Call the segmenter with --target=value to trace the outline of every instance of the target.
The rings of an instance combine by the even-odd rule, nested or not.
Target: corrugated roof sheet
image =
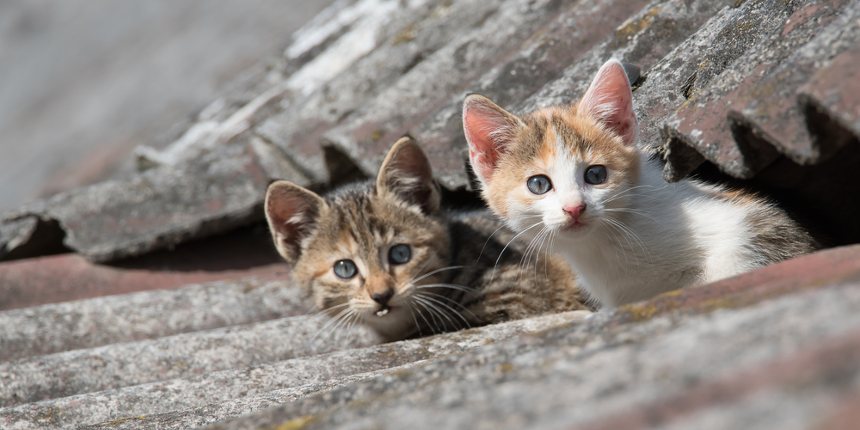
[[[342,0],[303,29],[285,52],[253,68],[191,122],[183,122],[176,141],[163,150],[139,150],[140,175],[60,194],[4,215],[0,221],[0,259],[20,260],[0,264],[0,428],[189,428],[211,424],[216,428],[519,428],[783,428],[787,426],[833,428],[854,418],[860,384],[860,253],[858,245],[826,250],[701,287],[671,293],[582,320],[583,314],[565,314],[380,345],[367,333],[349,332],[313,316],[304,294],[285,281],[234,278],[247,275],[280,276],[285,265],[272,265],[272,247],[229,265],[238,245],[221,236],[182,246],[176,252],[101,265],[91,263],[125,259],[262,221],[261,205],[267,182],[281,177],[317,189],[374,173],[390,143],[409,130],[426,146],[441,184],[462,197],[470,187],[460,121],[460,103],[467,92],[479,92],[520,113],[577,99],[601,64],[612,56],[642,68],[633,92],[643,145],[665,160],[664,178],[738,179],[775,199],[836,245],[860,242],[860,86],[860,0],[688,0],[594,1]],[[179,270],[170,260],[196,255]],[[89,259],[66,255],[30,258],[70,250]],[[220,282],[166,289],[212,279]]]

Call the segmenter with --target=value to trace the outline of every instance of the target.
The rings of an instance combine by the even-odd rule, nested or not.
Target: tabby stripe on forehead
[[[545,137],[546,130],[549,124],[546,118],[539,116],[529,116],[523,119],[526,124],[525,133],[520,140],[522,144],[518,153],[519,157],[522,162],[527,162],[538,155],[543,145],[543,141]]]
[[[570,127],[569,123],[563,118],[554,114],[552,120],[552,125],[557,135],[561,138],[564,143],[565,147],[580,147],[581,150],[589,149],[590,143],[583,140],[581,135],[577,131]]]

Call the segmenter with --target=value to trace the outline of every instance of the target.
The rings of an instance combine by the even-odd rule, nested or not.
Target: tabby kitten
[[[779,208],[754,194],[688,180],[670,185],[662,180],[661,166],[637,148],[638,123],[633,109],[631,87],[620,63],[612,59],[601,68],[582,100],[574,105],[541,109],[519,119],[480,95],[469,95],[464,101],[463,126],[469,146],[471,164],[482,185],[482,194],[493,211],[502,217],[513,230],[532,238],[541,228],[550,230],[555,250],[564,256],[577,274],[582,288],[602,305],[612,307],[649,298],[663,292],[717,280],[812,251],[815,241]]]
[[[440,192],[425,154],[414,140],[406,136],[394,144],[384,161],[376,180],[344,186],[323,197],[287,181],[278,181],[268,187],[265,210],[277,250],[293,266],[292,278],[309,291],[316,305],[331,317],[367,325],[388,341],[554,312],[585,309],[574,275],[563,261],[512,240],[513,236],[489,211],[457,212],[440,209]]]

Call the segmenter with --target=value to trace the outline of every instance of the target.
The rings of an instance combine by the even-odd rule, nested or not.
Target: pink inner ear
[[[278,190],[280,192],[273,193],[269,200],[268,213],[269,217],[278,225],[284,225],[301,206],[301,200],[290,194],[290,193]]]
[[[635,144],[638,133],[638,122],[633,109],[630,85],[622,65],[616,61],[609,61],[601,68],[582,100],[579,107],[581,111],[590,114],[620,136],[626,145]]]
[[[493,121],[485,115],[480,114],[477,109],[469,109],[464,116],[464,128],[466,132],[468,141],[480,152],[494,152],[494,147],[492,139],[490,135],[494,128],[498,127],[498,121]]]
[[[509,126],[504,118],[500,117],[499,113],[485,110],[478,107],[465,109],[464,118],[464,131],[470,147],[470,157],[473,167],[480,178],[487,179],[491,177],[499,158],[500,142],[495,141],[493,137],[494,132],[498,132],[501,128]]]
[[[267,209],[268,215],[274,224],[273,226],[283,234],[287,236],[292,236],[296,234],[297,229],[301,228],[303,224],[312,220],[307,217],[308,212],[316,210],[309,199],[299,191],[294,189],[277,190],[270,198]]]

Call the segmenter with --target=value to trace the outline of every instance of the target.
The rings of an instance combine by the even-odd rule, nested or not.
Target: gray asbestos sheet
[[[593,47],[615,33],[615,29],[629,18],[632,11],[649,5],[649,0],[628,1],[622,9],[612,0],[575,2],[545,24],[524,45],[518,52],[504,59],[468,85],[465,92],[482,94],[504,108],[508,108],[526,98],[552,79]],[[413,136],[421,143],[434,166],[434,174],[441,183],[452,190],[467,183],[467,173],[462,161],[466,158],[466,144],[462,129],[462,106],[465,94],[459,91],[412,131]]]
[[[346,155],[367,175],[375,174],[390,145],[413,127],[419,124],[453,94],[462,91],[468,83],[506,56],[518,51],[523,43],[559,12],[574,2],[569,0],[510,0],[503,3],[496,13],[490,15],[471,31],[456,38],[419,63],[377,96],[323,135],[324,144],[333,146]]]
[[[295,97],[289,102],[282,102],[283,110],[262,123],[255,129],[257,133],[281,147],[292,159],[296,160],[320,181],[327,180],[322,149],[319,144],[319,139],[323,132],[335,126],[343,118],[364,105],[419,63],[452,40],[471,30],[499,8],[502,2],[482,0],[457,0],[453,1],[432,1],[414,11],[412,16],[393,19],[389,31],[397,29],[378,47],[350,67],[348,71],[339,75],[305,98]]]
[[[680,94],[680,83],[674,91],[666,90],[676,86],[678,80],[675,74],[669,75],[670,81],[662,82],[666,75],[651,75],[652,66],[656,70],[661,62],[672,61],[671,52],[693,35],[718,12],[737,2],[726,0],[717,1],[697,0],[656,0],[629,19],[608,38],[580,58],[565,70],[554,80],[514,107],[513,112],[526,113],[542,107],[568,104],[578,101],[585,92],[599,68],[611,57],[640,66],[646,79],[641,88],[634,89],[634,105],[640,125],[640,144],[647,147],[656,146],[659,134],[658,121],[663,115],[651,115],[652,111],[670,111],[685,101]],[[652,85],[663,86],[658,90],[650,90],[645,87]],[[678,65],[689,67],[684,61],[673,61]],[[678,74],[686,78],[682,71]]]
[[[303,316],[170,336],[157,339],[111,345],[17,360],[0,365],[0,404],[7,406],[164,380],[188,377],[232,368],[252,366],[294,357],[375,344],[377,339],[368,331],[357,328],[349,334],[342,330],[333,330],[327,318],[314,316]]]
[[[307,314],[311,305],[304,292],[290,285],[288,281],[262,281],[251,278],[194,285],[171,290],[159,290],[39,306],[30,308],[0,312],[0,362],[79,349],[91,348],[110,344],[160,338],[172,335]]]
[[[140,165],[177,165],[193,160],[201,150],[230,140],[233,136],[251,129],[284,109],[293,113],[298,109],[304,109],[306,97],[328,85],[331,80],[343,74],[353,74],[355,63],[377,49],[409,22],[430,12],[441,0],[359,0],[347,5],[335,4],[295,34],[293,43],[278,57],[256,74],[252,71],[247,82],[236,82],[237,90],[228,91],[200,113],[195,123],[189,126],[182,136],[162,151],[140,147],[138,153]],[[309,164],[301,158],[292,158],[296,166],[311,179],[319,180],[319,166]],[[243,87],[251,87],[246,91],[241,91]],[[376,67],[382,63],[375,61]]]
[[[134,256],[251,223],[262,218],[261,204],[269,181],[285,174],[298,178],[302,176],[296,172],[268,171],[273,166],[288,168],[286,164],[273,162],[260,155],[253,145],[238,141],[232,144],[212,148],[195,161],[181,166],[166,166],[150,170],[128,179],[109,181],[63,193],[0,216],[0,230],[17,220],[32,217],[45,221],[56,221],[64,233],[63,243],[70,249],[81,254],[90,261],[101,262]],[[7,247],[17,239],[13,239],[2,246]],[[17,246],[27,245],[24,239]]]
[[[0,410],[0,424],[9,429],[42,428],[47,425],[69,428],[79,425],[143,415],[185,410],[212,403],[229,401],[281,389],[304,386],[325,388],[338,378],[385,369],[458,353],[520,335],[539,332],[554,327],[576,324],[591,313],[575,311],[494,325],[424,338],[379,345],[360,349],[337,351],[327,354],[293,359],[270,364],[237,366],[233,369],[190,377],[28,404]],[[353,331],[348,342],[340,341],[341,347],[355,347],[357,335]],[[45,423],[40,419],[52,413],[58,416],[57,421]],[[350,334],[339,329],[335,337],[342,340]],[[303,345],[294,343],[292,347],[298,350]],[[132,424],[142,420],[131,420]],[[234,409],[226,407],[227,412]]]

